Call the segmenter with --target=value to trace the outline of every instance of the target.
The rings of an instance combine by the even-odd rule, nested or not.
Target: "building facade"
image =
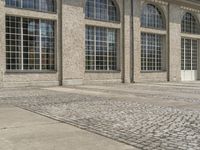
[[[0,3],[0,70],[0,87],[37,86],[71,85],[89,83],[121,82],[125,83],[144,82],[167,82],[196,81],[200,79],[200,51],[199,47],[200,43],[200,2],[197,0],[1,0]]]

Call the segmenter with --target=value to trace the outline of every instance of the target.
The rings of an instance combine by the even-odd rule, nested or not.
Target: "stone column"
[[[0,18],[0,36],[1,34],[0,39],[0,87],[4,86],[3,85],[3,77],[5,72],[6,66],[6,57],[5,42],[5,8],[4,10],[5,1],[0,1],[0,11],[1,9]]]
[[[130,83],[131,81],[131,46],[132,42],[131,35],[131,0],[125,0],[124,3],[124,9],[125,7],[124,14],[124,38],[123,36],[124,40],[124,63],[123,67],[124,71],[124,82],[126,83]]]
[[[179,6],[175,4],[169,4],[169,34],[168,32],[169,38],[169,74],[169,81],[181,81],[181,15],[181,10],[180,6]]]
[[[197,76],[197,79],[200,80],[200,39],[198,39],[198,67],[197,70],[198,68],[197,74],[198,72]],[[197,17],[197,19],[200,20],[200,14],[198,12]]]
[[[141,37],[140,21],[141,11],[141,1],[135,0],[133,0],[133,41],[132,39],[133,45],[133,63],[134,67],[133,72],[134,70],[133,75],[133,81],[135,82],[140,81],[141,62],[141,43],[140,45]]]
[[[84,15],[84,9],[83,11],[84,1],[82,0],[63,0],[62,9],[62,50],[63,60],[62,64],[63,72],[63,85],[83,84],[82,83],[84,75],[84,38],[85,34]]]

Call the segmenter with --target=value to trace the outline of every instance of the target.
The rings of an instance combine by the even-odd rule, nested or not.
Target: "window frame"
[[[118,72],[120,71],[119,66],[119,57],[120,53],[119,48],[119,29],[117,28],[113,28],[105,27],[90,25],[86,25],[85,28],[86,29],[85,32],[85,72],[90,73],[103,73]],[[96,32],[95,34],[97,28],[101,29],[105,29],[106,31],[106,49],[107,52],[106,57],[107,58],[106,63],[106,69],[97,69],[97,64],[96,56],[97,58],[96,51],[97,53],[97,48],[96,44],[97,42],[96,38],[97,38]],[[86,52],[87,54],[87,50],[86,46],[87,46],[86,42],[91,41],[86,38],[87,34],[87,27],[95,29],[94,30],[94,47],[93,54],[94,52],[93,58],[94,56],[94,69],[87,69],[87,65],[86,64],[87,60],[86,56],[87,58]],[[115,69],[109,69],[111,65],[110,66],[109,56],[110,58],[109,51],[109,43],[110,43],[108,38],[108,34],[109,30],[114,31],[115,33],[115,46],[116,52],[115,50],[116,55],[111,57],[115,57],[115,66],[114,64]],[[98,42],[103,42],[99,40]]]
[[[21,25],[20,23],[21,29],[20,33],[21,39],[21,54],[20,52],[21,58],[21,68],[19,69],[7,69],[7,56],[6,59],[6,73],[52,73],[57,72],[57,40],[56,20],[44,19],[33,18],[27,17],[15,16],[11,15],[7,15],[4,17],[11,17],[20,18]],[[39,22],[39,50],[40,48],[39,53],[40,57],[39,58],[40,64],[39,62],[40,68],[38,69],[24,69],[24,57],[23,59],[24,51],[24,47],[25,47],[23,43],[24,41],[23,39],[25,34],[23,32],[24,28],[23,27],[23,20],[25,19],[29,19],[38,20]],[[51,21],[54,25],[53,24],[54,34],[53,38],[54,40],[54,50],[53,54],[54,64],[53,62],[54,69],[43,69],[42,66],[42,56],[41,58],[42,52],[42,44],[41,37],[42,39],[41,30],[41,25],[42,21]],[[5,33],[5,37],[8,33],[6,32]],[[5,42],[7,39],[8,38],[5,38]],[[7,43],[5,46],[7,47]],[[6,53],[7,55],[7,51],[6,49]],[[11,33],[9,33],[9,34],[13,34]],[[11,26],[10,28],[12,28]],[[6,27],[7,29],[7,26]]]
[[[181,70],[183,71],[194,70],[198,70],[198,66],[199,66],[198,62],[199,50],[198,52],[199,48],[199,44],[198,39],[195,38],[181,37]],[[188,60],[190,60],[190,65],[188,65]],[[188,54],[189,51],[190,53],[190,55],[186,55]],[[187,42],[189,41],[190,43],[188,44]],[[190,69],[186,68],[189,67]],[[196,42],[196,46],[195,44]],[[197,48],[194,48],[195,47]],[[197,55],[194,55],[195,54]]]
[[[101,19],[96,17],[96,9],[95,5],[96,7],[95,3],[96,5],[96,0],[94,0],[94,17],[91,17],[87,16],[87,4],[88,0],[85,1],[84,13],[85,19],[99,21],[105,22],[118,23],[121,21],[120,10],[118,5],[116,1],[114,0],[110,0],[114,5],[116,10],[116,20],[109,20],[109,11],[108,6],[109,0],[108,0],[107,1],[107,19]]]
[[[184,12],[184,13],[181,20],[181,33],[190,34],[196,35],[200,35],[200,23],[198,19],[193,13],[189,12]],[[189,21],[185,19],[188,19],[184,17],[187,17],[187,15],[190,15],[190,19],[193,19],[192,21],[190,20],[190,24],[188,24],[192,27],[191,28],[187,28],[186,22],[187,22]],[[196,23],[195,26],[194,28],[194,24],[192,23]],[[189,30],[191,31],[186,31]],[[195,22],[192,22],[193,21]]]
[[[53,14],[57,14],[58,9],[57,4],[57,0],[54,0],[54,10],[53,11],[43,10],[41,9],[40,4],[39,2],[39,9],[29,8],[24,8],[23,5],[23,0],[20,0],[21,4],[18,8],[18,6],[7,5],[6,2],[6,0],[5,0],[5,4],[4,7],[18,9],[32,11],[40,12],[45,13]]]
[[[166,18],[161,8],[155,4],[153,3],[146,3],[142,5],[140,20],[141,20],[140,23],[140,27],[142,28],[146,28],[160,30],[166,30]],[[149,20],[150,18],[147,19],[147,17],[145,17],[145,24],[142,23],[144,23],[143,21],[143,17],[145,16],[142,16],[146,13],[147,13],[149,12],[144,12],[146,7],[147,7],[150,6],[154,7],[154,10],[157,11],[158,14],[160,14],[161,22],[162,20],[162,25],[161,27],[148,25],[150,20]],[[158,22],[157,22],[153,25],[157,25],[156,24],[158,25]]]
[[[142,12],[140,18],[140,26],[141,30],[140,35],[140,46],[141,50],[140,61],[140,66],[141,64],[140,71],[142,73],[151,73],[166,72],[166,54],[167,54],[166,50],[166,46],[165,41],[167,36],[167,32],[164,32],[167,30],[166,23],[167,21],[163,11],[157,4],[151,3],[144,3],[142,6]],[[160,53],[161,53],[159,57],[152,57],[151,59],[155,61],[155,64],[150,66],[148,64],[148,59],[149,59],[147,54],[149,50],[154,50],[154,52],[157,51],[157,48],[155,49],[156,46],[154,41],[154,45],[151,45],[154,49],[148,49],[148,43],[147,45],[145,44],[146,47],[145,50],[142,48],[144,46],[142,42],[142,35],[144,35],[146,40],[147,38],[148,39],[148,35],[155,36],[155,37],[160,37]],[[148,21],[153,19],[145,17],[146,21],[142,23],[143,16],[145,9],[148,5],[152,6],[157,12],[160,16],[162,23],[161,27],[157,26],[155,22],[152,22],[150,23],[155,25],[153,26],[147,24],[149,24]],[[155,60],[160,60],[160,66],[159,64],[160,70],[156,64],[158,62]],[[143,51],[146,51],[146,54],[143,54]],[[143,63],[145,62],[147,63],[143,66]],[[150,42],[147,40],[146,43]],[[143,62],[143,60],[147,60],[146,61]],[[157,21],[155,18],[154,21]],[[153,69],[149,69],[149,67],[151,68]],[[144,25],[143,23],[144,23],[146,24]],[[154,38],[156,39],[158,38]],[[143,57],[144,56],[146,57]]]
[[[141,72],[161,72],[165,71],[165,69],[163,63],[164,48],[164,44],[163,42],[165,38],[165,36],[160,34],[152,33],[141,32],[141,67]],[[149,53],[149,49],[148,48],[150,46],[154,48],[156,47],[156,49],[151,49],[150,48],[151,52],[153,50],[155,57],[148,57]],[[148,41],[149,37],[147,36],[154,36],[156,41]],[[148,62],[149,58],[151,58],[153,60],[154,64],[150,65],[149,64]],[[145,44],[143,45],[142,41],[143,37],[144,34]],[[143,60],[145,60],[144,62],[146,62],[144,66],[143,67]],[[144,51],[147,53],[143,54],[142,52]],[[149,43],[149,42],[152,44],[151,46]],[[160,51],[157,49],[160,48]],[[143,47],[145,47],[145,49],[142,48]],[[160,56],[159,54],[158,52],[160,52]],[[159,42],[157,41],[160,40]],[[142,56],[145,55],[144,57]],[[153,69],[148,69],[151,68]],[[160,45],[159,43],[160,41]],[[158,61],[159,59],[159,63]]]

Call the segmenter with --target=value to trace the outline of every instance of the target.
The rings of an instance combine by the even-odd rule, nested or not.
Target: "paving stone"
[[[114,95],[112,96],[106,96],[87,94],[87,95],[76,93],[69,93],[39,89],[23,89],[13,90],[11,95],[9,90],[0,90],[0,94],[4,95],[0,99],[0,103],[4,103],[15,105],[22,108],[64,121],[89,131],[97,133],[131,145],[143,150],[157,150],[161,149],[168,150],[186,150],[190,149],[195,150],[200,150],[200,110],[194,109],[191,105],[197,106],[200,105],[200,86],[192,89],[186,86],[182,89],[178,86],[163,85],[159,87],[153,84],[149,90],[148,85],[136,85],[132,86],[128,85],[113,85],[109,87],[103,86],[106,89],[99,88],[87,89],[87,86],[74,87],[75,89],[94,90],[104,92],[108,91]],[[169,100],[177,105],[164,105]],[[122,91],[126,89],[126,93]],[[134,97],[130,97],[131,93]],[[126,97],[128,92],[129,97]],[[189,104],[188,107],[185,103]]]

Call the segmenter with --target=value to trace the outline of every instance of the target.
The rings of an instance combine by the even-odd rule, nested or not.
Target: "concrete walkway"
[[[0,150],[135,150],[135,148],[112,140],[89,132],[80,129],[45,117],[41,116],[19,108],[11,106],[0,105]]]

